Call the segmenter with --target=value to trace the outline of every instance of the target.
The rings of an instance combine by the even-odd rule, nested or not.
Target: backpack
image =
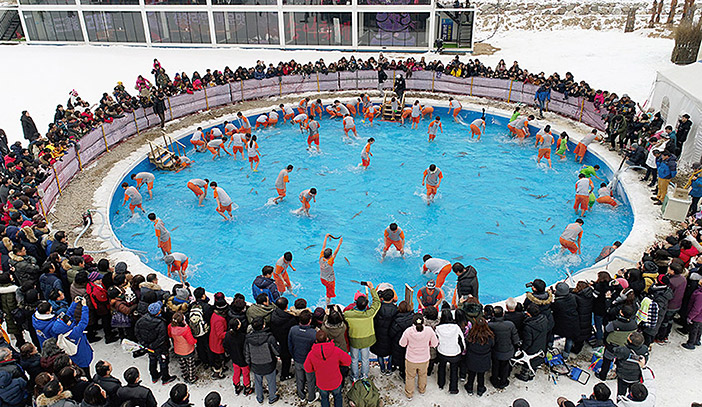
[[[204,316],[203,309],[201,305],[196,303],[193,303],[190,308],[188,316],[188,324],[191,330],[193,337],[199,337],[203,336],[209,332],[209,326],[206,322]]]
[[[102,287],[91,282],[86,285],[86,293],[94,309],[97,311],[98,315],[106,315],[110,312],[109,305],[109,301],[106,290]]]
[[[380,407],[380,396],[379,391],[371,379],[362,379],[353,383],[346,396],[349,402],[349,407]]]
[[[255,284],[255,281],[252,285],[252,291],[254,300],[255,299],[261,294],[263,293],[267,295],[270,303],[272,304],[275,303],[275,299],[273,297],[270,289],[268,288],[261,288]]]

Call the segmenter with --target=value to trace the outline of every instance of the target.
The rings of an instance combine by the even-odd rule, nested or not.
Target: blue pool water
[[[442,108],[435,109],[442,116],[444,131],[433,143],[427,143],[428,120],[423,120],[418,131],[392,123],[376,122],[372,128],[357,118],[358,140],[344,142],[341,121],[326,118],[321,121],[321,154],[306,152],[306,136],[289,124],[256,132],[262,158],[257,174],[250,171],[248,161],[236,161],[226,155],[212,162],[210,153],[188,153],[196,162],[181,173],[157,172],[146,159],[132,171],[153,171],[157,177],[152,201],[143,187],[144,209],[162,218],[172,234],[173,249],[190,256],[189,282],[231,295],[240,292],[251,297],[251,282],[265,264],[272,265],[286,251],[293,251],[296,272],[288,270],[296,292],[313,304],[323,302],[324,291],[319,281],[318,259],[325,233],[345,237],[335,266],[338,302],[350,302],[359,286],[349,280],[366,280],[392,283],[401,294],[404,282],[419,288],[430,278],[420,273],[423,254],[473,265],[478,271],[481,301],[490,302],[521,294],[525,283],[537,277],[551,283],[578,269],[591,265],[603,246],[627,237],[634,219],[629,205],[621,205],[615,210],[597,204],[585,219],[582,256],[560,254],[558,239],[565,226],[576,218],[573,212],[574,186],[580,166],[573,161],[571,152],[563,163],[553,154],[553,170],[537,163],[533,137],[521,144],[507,137],[506,117],[487,116],[488,129],[480,142],[472,142],[467,125],[453,123]],[[152,225],[144,215],[130,216],[128,208],[118,210],[124,195],[119,186],[112,201],[111,218],[113,229],[127,247],[148,251],[149,267],[165,272],[166,268],[156,243]],[[233,221],[225,222],[215,211],[216,204],[210,190],[202,208],[186,185],[190,178],[210,178],[226,190],[239,207]],[[392,248],[384,262],[380,261],[385,226],[394,221],[406,232],[406,256],[403,260]],[[423,199],[422,172],[434,162],[445,174],[435,202],[428,206]],[[278,172],[288,164],[296,166],[288,185],[288,197],[279,205],[267,205],[269,198],[276,196],[274,182]],[[317,202],[312,204],[311,219],[292,213],[300,207],[298,192],[311,187],[318,188]],[[369,136],[376,137],[371,164],[367,171],[359,170],[360,152]],[[464,110],[459,117],[468,124],[480,114]],[[449,295],[454,287],[455,275],[450,275],[445,286]],[[589,152],[585,163],[604,165]]]

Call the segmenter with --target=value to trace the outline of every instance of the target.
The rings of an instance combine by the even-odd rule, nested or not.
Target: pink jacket
[[[197,341],[193,336],[190,329],[187,325],[183,327],[173,326],[172,324],[168,326],[168,335],[173,339],[174,351],[177,355],[186,356],[194,352],[195,346]]]
[[[413,324],[405,330],[399,342],[400,346],[406,347],[406,361],[414,363],[423,363],[430,360],[430,348],[438,346],[439,341],[438,340],[433,329],[425,327],[420,333]]]

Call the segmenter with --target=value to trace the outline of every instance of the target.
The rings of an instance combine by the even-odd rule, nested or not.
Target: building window
[[[144,0],[145,5],[206,5],[206,0]]]
[[[227,6],[246,5],[277,5],[277,0],[212,0],[212,5],[216,6],[221,5]]]
[[[280,45],[279,38],[278,16],[277,12],[213,12],[216,38],[218,44],[265,44]]]
[[[25,5],[75,5],[75,0],[20,0],[20,4]]]
[[[84,11],[84,18],[89,39],[92,42],[129,42],[144,43],[146,42],[143,25],[140,12],[106,12]]]
[[[363,12],[359,14],[359,45],[364,46],[420,47],[426,47],[428,44],[429,13],[396,13],[388,12],[374,13]]]
[[[31,41],[65,41],[69,42],[78,41],[84,41],[77,12],[73,11],[24,11],[24,17],[28,36]]]
[[[208,19],[206,12],[148,12],[147,16],[152,43],[211,43]]]
[[[139,5],[139,0],[80,0],[80,3],[84,5]]]
[[[290,12],[284,13],[286,45],[338,46],[348,46],[352,45],[351,21],[351,13],[307,12]]]
[[[365,5],[374,6],[397,5],[395,6],[418,5],[430,5],[432,0],[358,0],[358,5],[360,6]]]

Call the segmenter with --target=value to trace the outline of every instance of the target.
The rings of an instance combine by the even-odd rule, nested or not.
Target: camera
[[[363,286],[368,286],[368,282],[366,281],[362,281],[359,283]]]
[[[529,282],[525,284],[525,287],[528,288],[532,288],[533,286],[533,282]]]

